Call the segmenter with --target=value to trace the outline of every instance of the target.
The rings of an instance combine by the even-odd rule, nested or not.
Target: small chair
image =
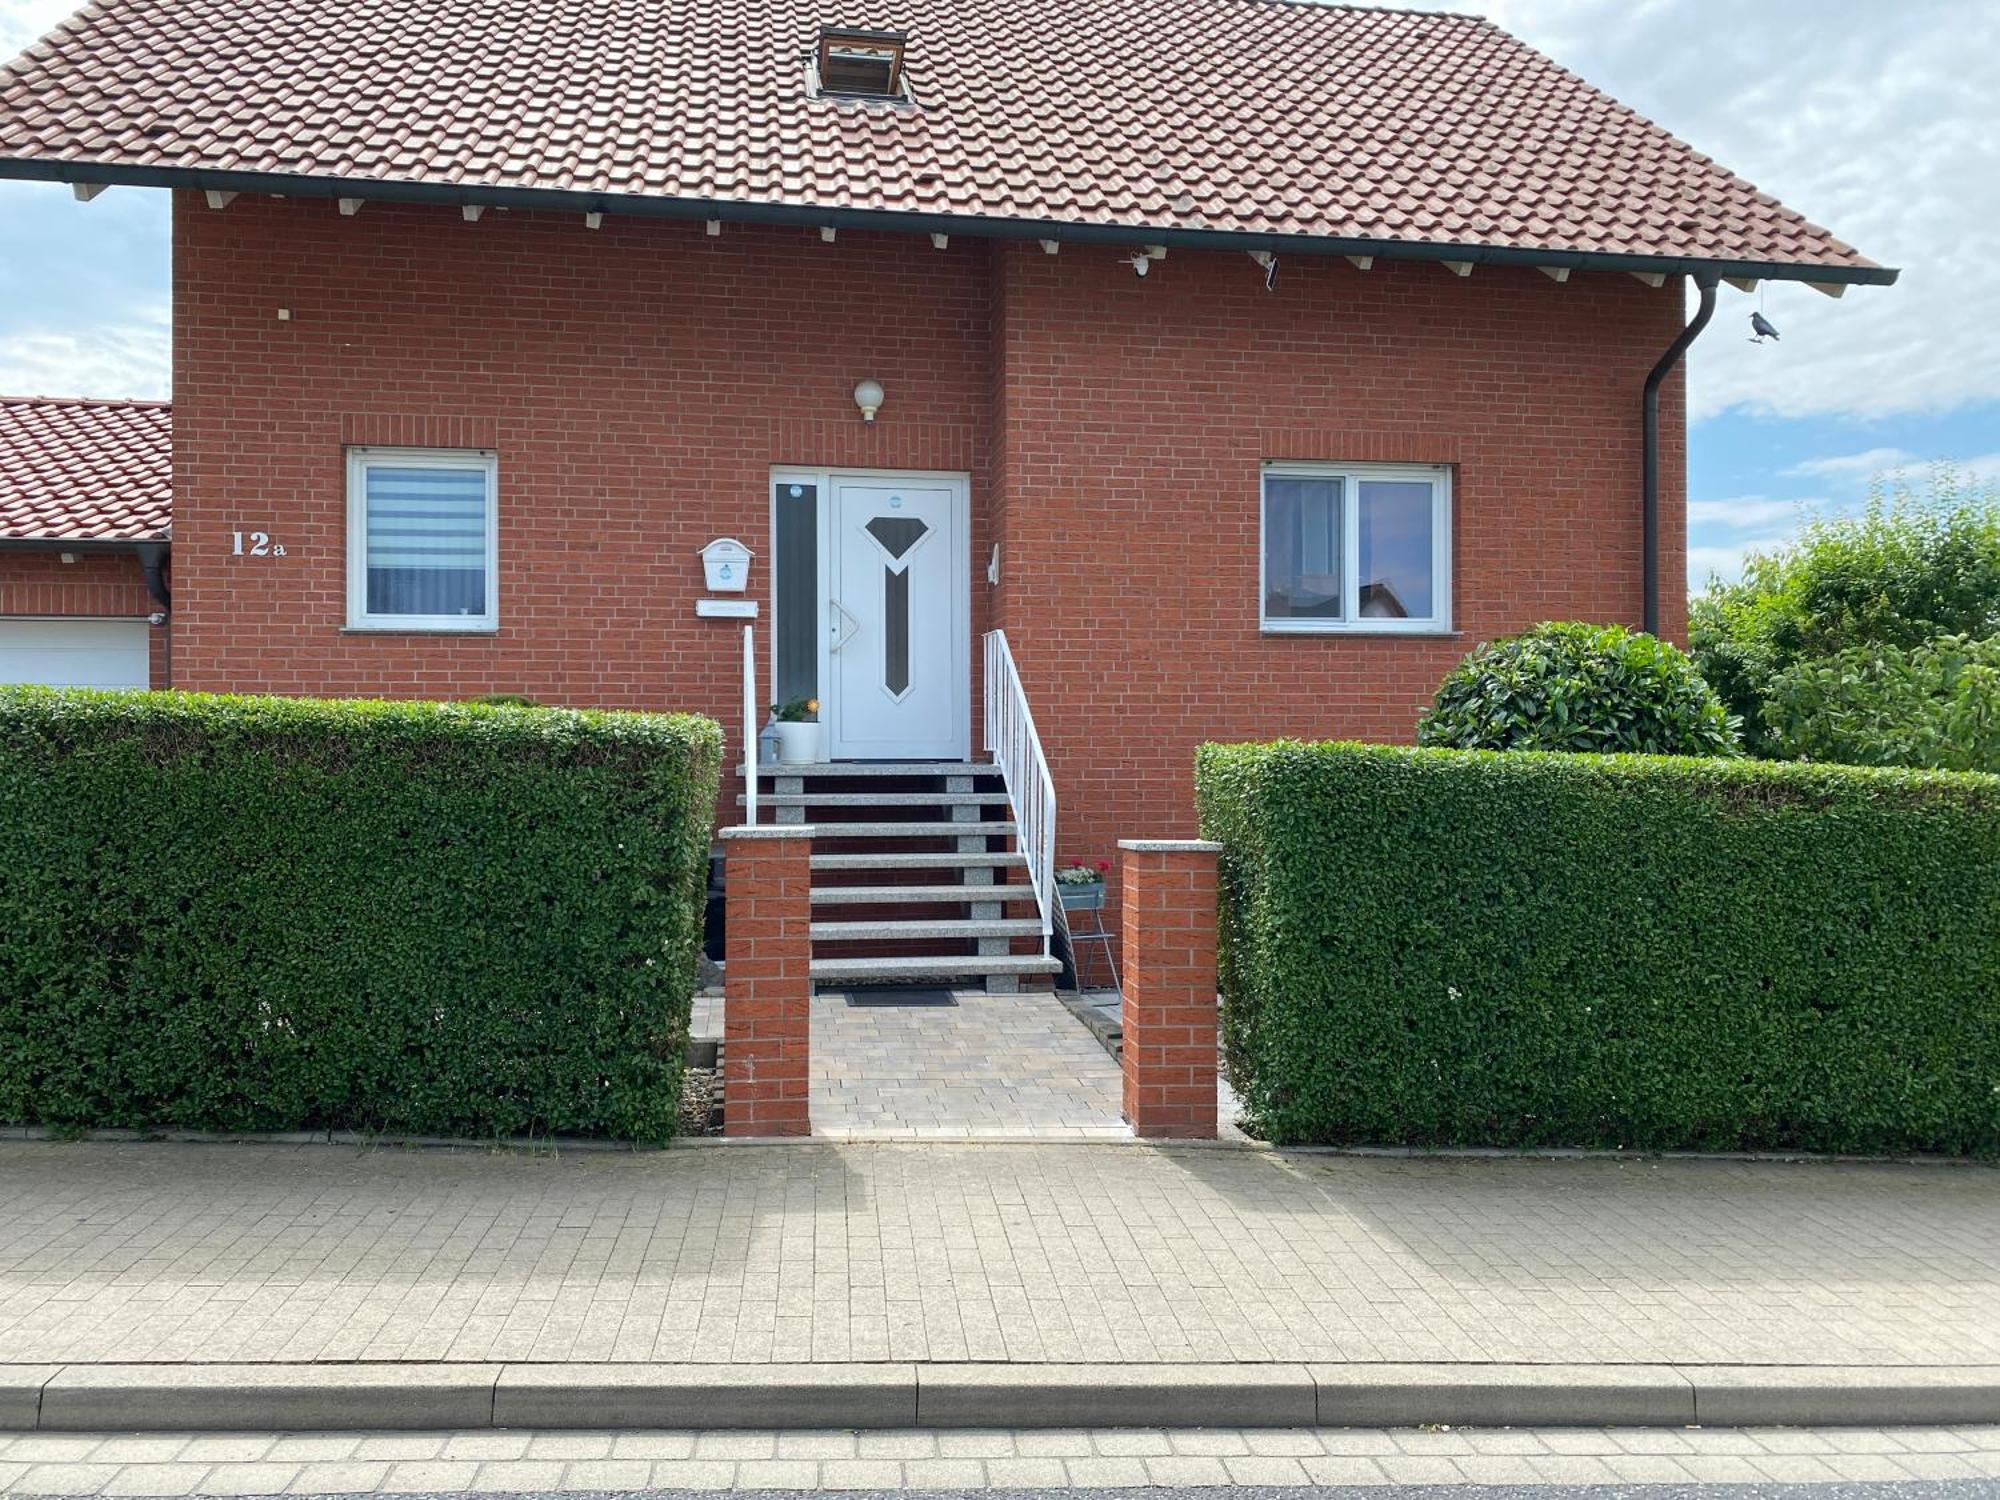
[[[1084,885],[1070,885],[1058,882],[1055,887],[1058,897],[1057,914],[1069,948],[1078,993],[1090,988],[1085,982],[1083,945],[1100,945],[1104,961],[1109,971],[1112,991],[1123,991],[1115,960],[1115,940],[1103,924],[1102,915],[1105,887],[1101,882]],[[1072,914],[1087,917],[1088,925],[1080,928],[1072,922]]]

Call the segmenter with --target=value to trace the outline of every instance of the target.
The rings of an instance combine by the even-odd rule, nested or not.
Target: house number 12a
[[[258,531],[249,532],[233,531],[232,555],[262,557],[266,556],[281,557],[287,555],[283,543],[274,543],[266,532]]]

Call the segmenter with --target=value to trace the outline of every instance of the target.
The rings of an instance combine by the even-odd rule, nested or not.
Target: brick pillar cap
[[[1219,842],[1203,840],[1156,840],[1129,839],[1118,841],[1117,847],[1122,850],[1138,853],[1220,853],[1224,846]]]
[[[758,824],[732,826],[721,829],[720,833],[722,840],[763,839],[810,839],[816,836],[816,824]]]

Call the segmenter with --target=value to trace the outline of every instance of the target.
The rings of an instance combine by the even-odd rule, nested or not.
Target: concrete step
[[[1039,920],[1015,919],[875,920],[813,921],[810,926],[810,936],[817,941],[945,940],[1014,937],[1038,937],[1042,934]]]
[[[811,807],[850,807],[1007,806],[1011,800],[1006,792],[940,792],[758,794],[759,805]],[[748,800],[744,795],[737,796],[739,806]]]
[[[843,777],[998,776],[1000,768],[989,762],[836,762],[834,763],[760,764],[756,772],[762,777],[788,776],[811,777]],[[740,762],[734,770],[739,779],[746,770]]]
[[[1061,964],[1057,958],[1034,955],[958,956],[914,956],[865,958],[813,959],[809,971],[813,980],[859,982],[882,980],[939,979],[993,975],[1035,975],[1060,973]]]
[[[1034,889],[1027,884],[1004,884],[984,885],[817,886],[810,891],[810,899],[814,905],[926,904],[1034,903]]]
[[[898,851],[890,853],[846,853],[814,854],[810,856],[810,868],[814,870],[930,870],[984,868],[1026,868],[1026,856],[1016,851],[959,853]]]
[[[956,822],[912,821],[907,822],[823,821],[814,824],[816,838],[891,837],[922,838],[1003,836],[1015,834],[1017,825],[1011,821]]]

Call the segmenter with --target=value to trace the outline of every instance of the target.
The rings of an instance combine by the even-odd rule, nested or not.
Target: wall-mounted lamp
[[[867,422],[873,422],[877,412],[884,402],[886,395],[881,384],[873,379],[865,379],[856,385],[853,391],[853,399]]]

